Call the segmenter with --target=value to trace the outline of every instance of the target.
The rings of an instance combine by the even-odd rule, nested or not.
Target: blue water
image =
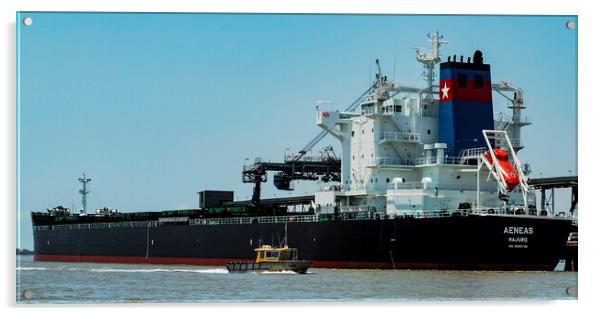
[[[139,303],[164,302],[228,302],[345,301],[397,301],[420,300],[534,300],[577,299],[577,272],[492,272],[470,271],[356,270],[332,269],[310,269],[308,274],[302,275],[284,273],[229,274],[225,267],[205,266],[117,264],[34,262],[31,256],[17,256],[17,303]]]

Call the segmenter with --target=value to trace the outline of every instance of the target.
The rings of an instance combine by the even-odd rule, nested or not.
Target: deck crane
[[[512,118],[509,120],[504,120],[500,128],[497,128],[507,131],[513,146],[516,151],[520,151],[523,147],[521,143],[521,128],[530,124],[532,124],[522,117],[522,110],[526,109],[524,102],[523,91],[521,88],[506,81],[500,81],[500,82],[492,84],[492,90],[496,92],[510,102],[508,108],[512,110]],[[495,140],[498,146],[504,141],[500,139]],[[513,94],[512,98],[503,92],[509,92]]]
[[[341,160],[334,155],[332,147],[326,148],[320,157],[304,157],[307,153],[327,135],[327,132],[322,131],[308,142],[305,146],[289,159],[287,159],[283,162],[267,162],[256,159],[253,164],[243,166],[242,179],[243,183],[253,183],[254,186],[251,204],[256,207],[260,205],[261,182],[267,182],[267,175],[268,171],[275,171],[274,180],[274,185],[280,190],[292,190],[291,182],[295,180],[317,180],[321,178],[324,181],[340,181],[341,177]],[[361,100],[374,89],[374,84],[359,96],[345,111],[353,111],[359,105]]]
[[[286,158],[284,162],[266,162],[257,158],[254,163],[243,167],[242,178],[243,183],[254,183],[254,187],[251,204],[256,207],[260,204],[261,182],[267,182],[267,175],[268,171],[274,171],[274,185],[280,190],[293,190],[291,185],[293,180],[310,180],[341,181],[341,160],[335,156],[332,147],[325,148],[319,157],[306,157],[304,156],[327,135],[327,131],[321,131],[290,159]],[[401,92],[406,92],[422,94],[432,94],[433,91],[400,85],[392,81],[382,74],[379,59],[376,60],[377,70],[376,77],[372,85],[347,107],[343,112],[353,112],[367,96],[372,95],[378,102],[382,102]]]

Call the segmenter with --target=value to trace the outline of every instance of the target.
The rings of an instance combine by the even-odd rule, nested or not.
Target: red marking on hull
[[[191,258],[169,257],[151,257],[151,258],[127,256],[85,256],[63,255],[34,255],[34,261],[45,262],[82,262],[105,263],[148,264],[170,264],[193,265],[218,266],[225,266],[228,262],[254,261],[254,259],[226,258]],[[525,271],[529,270],[538,271],[550,271],[554,269],[555,265],[543,264],[471,264],[426,263],[395,263],[395,269],[409,269],[472,270]],[[313,260],[311,267],[315,268],[346,269],[394,269],[392,262],[359,262],[337,261],[317,261]]]

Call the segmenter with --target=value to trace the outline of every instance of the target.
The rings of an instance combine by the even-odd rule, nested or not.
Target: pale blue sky
[[[197,191],[204,189],[234,190],[237,197],[245,199],[251,195],[252,186],[241,183],[241,167],[245,158],[260,156],[279,161],[287,147],[296,151],[320,131],[314,124],[314,105],[317,100],[330,100],[340,109],[347,107],[368,86],[375,57],[380,59],[383,71],[400,82],[416,85],[421,84],[421,69],[410,46],[428,47],[425,35],[438,29],[450,43],[442,47],[442,55],[472,55],[475,49],[483,50],[485,62],[492,64],[492,81],[508,80],[524,88],[527,108],[525,113],[534,124],[524,129],[523,139],[527,147],[521,153],[522,161],[530,163],[536,175],[542,172],[544,176],[568,175],[568,170],[576,171],[576,55],[577,31],[564,28],[566,21],[575,17],[489,16],[427,16],[319,15],[38,13],[20,13],[17,18],[32,17],[33,24],[27,27],[18,22],[19,152],[19,247],[32,248],[30,212],[60,205],[79,209],[78,178],[84,170],[93,180],[90,184],[89,210],[107,206],[125,211],[174,209],[197,207]],[[269,181],[264,187],[264,197],[289,193],[276,191]],[[504,100],[496,97],[495,111],[506,111]],[[298,185],[300,193],[312,190],[313,184]],[[333,138],[327,138],[320,145],[337,144]]]

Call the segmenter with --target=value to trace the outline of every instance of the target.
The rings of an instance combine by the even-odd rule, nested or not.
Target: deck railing
[[[544,217],[560,219],[571,219],[569,215],[564,216],[556,215],[540,215],[530,214],[523,209],[486,208],[476,209],[425,210],[419,211],[414,209],[400,210],[397,215],[387,215],[376,212],[375,208],[366,205],[362,206],[341,207],[339,214],[319,215],[300,215],[224,218],[189,219],[188,225],[194,226],[213,225],[222,225],[280,223],[309,222],[327,221],[334,220],[352,221],[359,220],[371,220],[399,218],[409,217],[419,219],[451,217],[456,216],[487,216],[496,215],[524,217]],[[108,223],[72,224],[52,225],[40,225],[32,227],[34,231],[57,230],[76,230],[109,229],[146,228],[162,226],[164,223],[157,221],[129,221],[131,222]]]
[[[385,132],[384,131],[382,140],[392,141],[396,141],[415,142],[419,142],[420,140],[420,134],[418,133],[406,132],[402,133],[396,132]]]

